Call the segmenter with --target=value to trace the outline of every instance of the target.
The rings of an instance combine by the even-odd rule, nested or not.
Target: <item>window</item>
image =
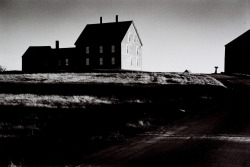
[[[90,65],[89,58],[86,58],[85,62],[88,67],[89,63]]]
[[[86,50],[86,54],[89,54],[89,47],[87,45]]]
[[[65,65],[68,66],[69,64],[69,59],[65,59]]]
[[[128,45],[126,45],[126,53],[128,53]]]
[[[139,53],[139,48],[140,47],[136,46],[136,55],[140,54]]]
[[[136,61],[136,65],[139,66],[139,60],[137,56]]]
[[[114,56],[111,60],[111,64],[114,65],[115,65],[115,60]]]
[[[114,53],[115,51],[115,45],[112,45],[111,48],[111,52]]]
[[[130,57],[130,58],[130,63],[132,67],[133,63],[132,61],[133,61],[132,57]]]
[[[100,58],[99,61],[99,65],[103,65],[103,58]]]
[[[103,46],[101,46],[99,47],[100,53],[103,53]]]
[[[61,66],[62,65],[61,60],[58,60],[58,66]]]

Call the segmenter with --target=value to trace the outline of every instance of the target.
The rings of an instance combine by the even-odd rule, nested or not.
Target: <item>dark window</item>
[[[68,66],[69,64],[69,59],[65,59],[65,65]]]
[[[100,58],[99,61],[99,65],[103,65],[103,58]]]
[[[87,46],[86,49],[86,54],[89,54],[89,46]]]
[[[115,65],[115,60],[114,56],[111,60],[111,64],[114,65]]]
[[[89,59],[90,58],[86,58],[85,63],[87,65],[89,65],[90,64]]]
[[[100,53],[103,53],[103,46],[100,46],[99,49]]]
[[[111,48],[111,52],[114,53],[115,51],[115,45],[112,45]]]

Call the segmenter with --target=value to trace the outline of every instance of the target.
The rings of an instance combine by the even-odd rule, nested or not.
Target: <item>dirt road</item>
[[[218,112],[220,113],[215,113],[197,120],[189,120],[182,123],[177,123],[171,126],[164,126],[160,127],[155,131],[142,134],[121,144],[96,153],[86,158],[82,166],[88,165],[99,166],[228,166],[226,167],[235,166],[250,166],[250,125],[249,121],[244,123],[244,126],[240,125],[234,125],[237,126],[241,126],[236,132],[234,128],[231,132],[228,128],[231,126],[231,122],[225,122],[225,120],[230,120],[231,115],[226,112]],[[234,121],[239,123],[239,120]]]
[[[248,92],[241,90],[245,94],[240,97],[232,97],[227,102],[227,107],[218,108],[216,112],[209,112],[203,115],[197,116],[193,116],[166,126],[162,126],[151,132],[147,132],[139,135],[119,145],[113,146],[84,158],[83,162],[80,166],[162,166],[209,166],[218,167],[222,166],[229,167],[250,167],[250,114],[248,102]],[[246,82],[240,80],[241,83],[237,83],[236,78],[223,78],[227,83],[232,79],[234,84],[240,84],[248,82],[250,80],[246,78]]]

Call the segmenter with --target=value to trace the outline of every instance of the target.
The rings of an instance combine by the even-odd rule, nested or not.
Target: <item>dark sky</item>
[[[76,40],[86,25],[99,22],[99,17],[103,16],[103,22],[111,22],[115,21],[115,15],[119,15],[119,21],[133,20],[137,28],[143,43],[143,70],[152,71],[171,71],[182,72],[186,69],[196,73],[209,73],[214,72],[214,66],[219,66],[219,71],[224,71],[224,45],[243,33],[250,28],[250,0],[0,0],[0,65],[6,66],[8,70],[21,70],[21,56],[29,46],[54,46],[55,39],[60,41],[60,47],[73,47]]]

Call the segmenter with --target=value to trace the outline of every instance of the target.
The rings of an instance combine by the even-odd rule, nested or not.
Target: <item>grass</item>
[[[15,106],[32,107],[36,107],[57,108],[72,108],[74,107],[83,108],[87,105],[92,104],[90,105],[110,104],[114,103],[118,100],[117,99],[111,98],[99,98],[97,97],[84,95],[80,96],[73,96],[47,95],[27,94],[6,94],[2,93],[4,94],[0,94],[0,105],[5,106]]]
[[[213,100],[201,98],[194,99],[188,98],[184,99],[176,98],[172,99],[165,99],[157,103],[139,103],[136,99],[131,102],[119,101],[111,105],[104,103],[84,108],[50,108],[14,106],[0,106],[0,130],[2,135],[0,135],[0,145],[1,149],[0,154],[1,158],[0,162],[0,166],[8,164],[9,160],[16,164],[21,164],[29,166],[42,166],[51,165],[64,166],[81,162],[84,156],[108,146],[123,142],[139,133],[155,128],[160,125],[163,125],[183,118],[193,112],[199,111],[199,113],[205,112],[206,106],[210,107],[214,106]],[[187,111],[183,113],[180,109]]]
[[[26,94],[9,94],[1,93],[0,96],[0,106],[14,106],[29,107],[33,107],[54,108],[84,108],[89,105],[116,104],[131,103],[135,103],[142,104],[148,102],[149,102],[149,100],[141,99],[120,99],[113,97],[100,97],[96,96],[80,95],[67,96],[61,95],[50,95]]]
[[[63,166],[81,161],[84,156],[103,148],[123,141],[139,133],[183,118],[191,113],[204,112],[217,105],[217,99],[221,100],[220,96],[225,89],[222,83],[210,76],[201,74],[177,73],[151,73],[140,72],[136,73],[70,73],[48,74],[0,74],[0,144],[1,148],[0,155],[0,165],[8,165],[11,161],[15,164],[21,164],[29,166],[48,165],[59,165]]]
[[[162,98],[165,96],[183,94],[188,94],[193,91],[200,89],[201,86],[212,86],[223,87],[223,84],[210,76],[201,74],[179,73],[154,73],[138,72],[136,73],[78,73],[36,74],[4,74],[0,75],[0,105],[7,106],[41,107],[48,108],[83,108],[87,105],[116,104],[119,103],[143,103],[148,102],[153,98],[157,99]],[[204,92],[202,87],[200,92]],[[192,88],[185,88],[187,87],[194,87]]]
[[[154,73],[138,72],[136,73],[60,73],[54,74],[50,73],[46,74],[4,74],[0,75],[0,83],[10,83],[8,82],[15,83],[65,83],[63,84],[70,83],[105,83],[138,84],[177,84],[186,85],[190,84],[203,85],[213,85],[222,86],[224,85],[212,77],[207,75],[201,74],[179,73]]]

